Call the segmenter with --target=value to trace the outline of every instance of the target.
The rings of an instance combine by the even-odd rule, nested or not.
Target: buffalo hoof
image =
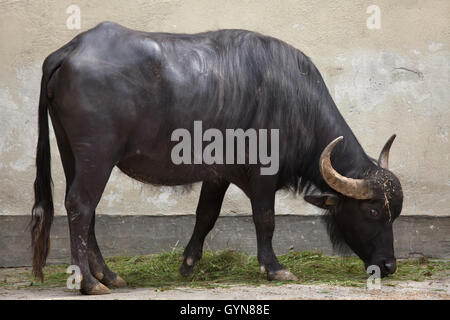
[[[268,280],[287,281],[295,281],[299,279],[293,274],[289,271],[285,269],[282,269],[275,272],[268,272]]]
[[[81,290],[81,293],[89,295],[97,295],[108,294],[110,293],[110,289],[101,283],[99,282],[93,287],[87,290]]]
[[[194,267],[193,265],[189,265],[185,263],[184,263],[180,266],[179,270],[180,274],[184,277],[188,277],[192,275],[194,271]]]
[[[108,283],[108,286],[119,288],[128,286],[127,285],[127,283],[121,277],[117,275],[115,279]]]

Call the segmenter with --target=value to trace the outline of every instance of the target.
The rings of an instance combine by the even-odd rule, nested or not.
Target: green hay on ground
[[[236,285],[278,285],[283,282],[268,282],[265,275],[260,274],[257,258],[238,251],[225,250],[215,252],[205,251],[201,260],[196,266],[192,276],[185,278],[179,274],[178,269],[181,263],[179,259],[181,251],[168,252],[151,255],[140,255],[132,257],[114,257],[106,259],[109,267],[123,277],[131,288],[146,287],[152,287],[158,290],[164,290],[176,287],[214,287]],[[288,283],[309,284],[326,284],[346,286],[365,287],[369,275],[365,273],[362,261],[355,257],[332,257],[316,252],[292,252],[279,256],[279,261],[298,277],[298,281]],[[68,276],[66,272],[68,265],[51,265],[44,268],[45,280],[42,284],[31,277],[31,268],[12,268],[0,269],[0,288],[9,289],[32,287],[37,288],[65,287]],[[398,261],[398,269],[395,274],[381,280],[383,285],[395,286],[398,282],[407,280],[420,281],[434,279],[448,279],[450,275],[450,261],[434,261],[424,258]]]

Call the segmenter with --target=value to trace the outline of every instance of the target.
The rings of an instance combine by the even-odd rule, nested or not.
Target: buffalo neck
[[[315,172],[310,177],[311,182],[324,191],[330,188],[323,179],[320,173],[319,166],[319,161],[321,153],[330,142],[340,136],[344,138],[334,149],[331,156],[331,161],[334,169],[338,171],[341,175],[352,178],[361,178],[375,166],[373,162],[365,152],[361,145],[337,108],[328,92],[325,96],[324,103],[319,104],[319,108],[314,130],[315,134],[315,138],[311,148],[315,151],[311,152],[314,156],[314,163],[313,167]]]

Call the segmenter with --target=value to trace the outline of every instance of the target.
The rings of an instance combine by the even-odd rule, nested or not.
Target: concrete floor
[[[365,288],[346,287],[327,285],[309,285],[287,284],[279,286],[232,286],[209,289],[201,288],[178,288],[162,291],[149,288],[129,289],[131,288],[114,289],[111,294],[96,296],[83,296],[77,291],[73,291],[63,288],[39,289],[24,289],[10,290],[0,289],[0,300],[27,300],[31,299],[54,300],[157,300],[276,300],[289,300],[340,299],[344,300],[349,299],[374,300],[384,299],[391,300],[450,300],[450,279],[418,282],[408,281],[399,283],[394,286],[385,286],[381,285],[381,289],[375,290],[369,290]]]

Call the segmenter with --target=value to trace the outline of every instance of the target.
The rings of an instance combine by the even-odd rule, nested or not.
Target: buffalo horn
[[[363,179],[356,179],[350,178],[343,176],[336,171],[332,166],[330,157],[332,151],[338,142],[340,142],[343,138],[343,136],[340,136],[328,144],[328,145],[323,151],[321,155],[319,163],[320,169],[321,174],[326,183],[332,188],[345,196],[357,199],[370,199],[374,196],[372,190],[368,181]]]
[[[388,166],[389,154],[390,149],[393,142],[396,137],[396,136],[394,133],[388,140],[384,146],[379,156],[378,163],[379,166],[387,170],[388,170]]]

